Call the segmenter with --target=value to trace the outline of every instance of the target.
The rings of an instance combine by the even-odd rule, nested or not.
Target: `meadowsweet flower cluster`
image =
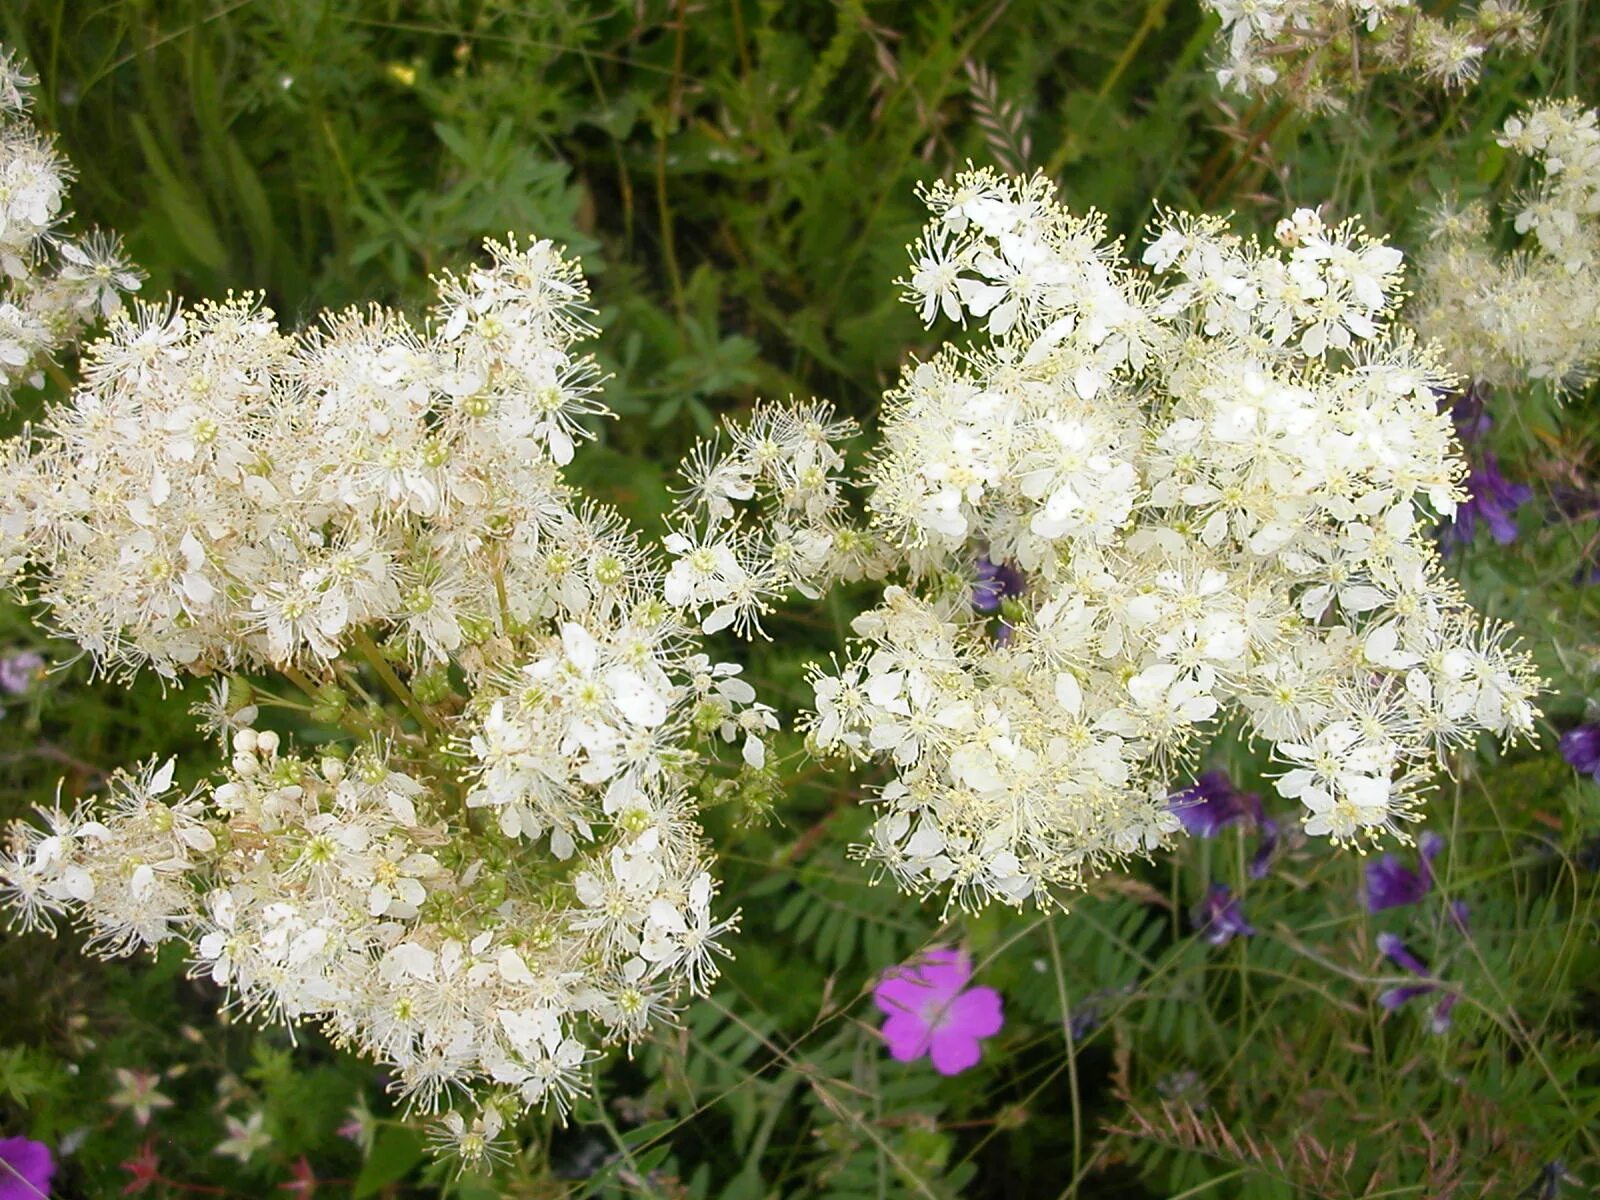
[[[308,333],[286,334],[252,295],[191,307],[138,304],[87,350],[79,389],[3,452],[11,486],[0,510],[0,555],[19,586],[106,671],[210,676],[218,681],[201,711],[226,750],[225,766],[200,787],[177,789],[174,763],[118,776],[105,799],[41,808],[42,824],[18,823],[0,860],[0,894],[26,929],[75,916],[97,950],[114,955],[177,940],[241,1010],[264,1019],[319,1022],[338,1041],[385,1062],[409,1102],[435,1112],[468,1094],[476,1109],[443,1115],[440,1135],[468,1159],[488,1155],[510,1119],[530,1105],[565,1108],[602,1043],[633,1043],[671,1018],[679,996],[709,988],[733,917],[712,913],[717,886],[697,815],[719,745],[737,742],[745,773],[761,767],[775,718],[732,664],[702,652],[692,611],[705,602],[740,606],[730,625],[750,624],[776,568],[750,562],[761,584],[735,583],[725,566],[685,584],[682,557],[671,568],[612,511],[583,498],[561,476],[596,413],[598,368],[573,345],[589,333],[586,285],[576,265],[545,243],[489,242],[487,264],[440,281],[438,302],[422,328],[380,307],[339,313]],[[343,729],[347,739],[310,755],[263,726],[262,712],[286,704]],[[759,429],[810,432],[805,413],[771,409]]]
[[[1219,38],[1226,44],[1216,73],[1220,85],[1245,94],[1271,93],[1299,106],[1330,109],[1342,107],[1345,97],[1378,73],[1412,74],[1450,89],[1468,85],[1477,79],[1485,55],[1495,50],[1531,51],[1537,36],[1538,19],[1515,0],[1483,0],[1464,12],[1446,16],[1407,0],[1202,0],[1203,6],[1222,20]]]
[[[1219,219],[1163,214],[1137,268],[1105,236],[1101,217],[1068,214],[1045,178],[1006,179],[978,170],[925,193],[932,218],[915,247],[906,296],[930,322],[939,314],[976,327],[977,339],[910,366],[887,399],[866,502],[877,534],[896,561],[880,603],[854,621],[859,644],[845,665],[817,672],[810,736],[816,748],[891,765],[867,854],[906,888],[968,906],[1050,900],[1116,861],[1163,846],[1180,826],[1166,799],[1209,733],[1231,719],[1274,746],[1279,793],[1302,802],[1306,832],[1350,844],[1403,834],[1442,755],[1485,730],[1507,738],[1530,733],[1539,681],[1504,629],[1481,621],[1439,569],[1430,529],[1457,504],[1462,466],[1439,396],[1449,382],[1432,353],[1395,320],[1402,256],[1352,223],[1330,226],[1306,209],[1279,225],[1277,247],[1242,241]],[[1015,579],[995,619],[988,601],[994,563]]]
[[[1558,387],[1577,387],[1592,377],[1600,355],[1600,114],[1571,100],[1541,102],[1505,122],[1499,144],[1537,163],[1543,177],[1512,202],[1511,221],[1522,242],[1509,255],[1497,250],[1488,209],[1483,204],[1449,205],[1436,216],[1429,244],[1421,257],[1415,319],[1421,330],[1442,345],[1447,362],[1474,379],[1506,388],[1539,379]]]
[[[94,232],[72,239],[61,232],[71,171],[68,164],[29,120],[30,91],[36,81],[25,73],[10,52],[0,47],[0,406],[4,406],[18,387],[40,385],[44,360],[76,341],[90,325],[121,308],[123,294],[137,290],[143,276],[125,261],[118,238]]]
[[[675,516],[676,529],[664,542],[675,558],[667,579],[667,600],[703,615],[701,626],[707,634],[730,627],[745,632],[759,629],[759,620],[776,598],[792,590],[815,600],[830,583],[879,575],[885,564],[883,548],[851,519],[842,472],[845,460],[836,446],[857,433],[855,422],[837,417],[828,403],[814,401],[803,404],[760,403],[746,422],[725,422],[717,437],[700,443],[680,469],[687,483]]]

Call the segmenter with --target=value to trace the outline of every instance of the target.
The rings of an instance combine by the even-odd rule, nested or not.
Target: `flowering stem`
[[[438,723],[422,706],[386,660],[365,630],[358,629],[353,632],[352,643],[389,689],[426,732],[439,733]]]
[[[1073,1179],[1065,1195],[1076,1196],[1078,1192],[1078,1182],[1082,1174],[1081,1152],[1082,1148],[1082,1118],[1080,1092],[1076,1060],[1077,1049],[1073,1032],[1071,1006],[1065,983],[1059,947],[1053,917],[1046,926],[1046,937],[1049,947],[1060,1008],[1060,1015],[1067,1052],[1067,1062],[1073,1133]]]

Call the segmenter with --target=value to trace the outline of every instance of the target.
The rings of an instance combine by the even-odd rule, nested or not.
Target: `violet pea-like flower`
[[[1194,909],[1191,915],[1197,929],[1211,945],[1221,947],[1237,936],[1252,936],[1257,932],[1245,918],[1238,902],[1226,884],[1212,884],[1205,898]]]
[[[1431,861],[1443,848],[1444,840],[1439,834],[1429,833],[1420,838],[1418,867],[1415,871],[1405,865],[1393,854],[1384,854],[1381,859],[1367,864],[1365,871],[1364,903],[1369,912],[1374,913],[1388,909],[1418,903],[1432,887]]]

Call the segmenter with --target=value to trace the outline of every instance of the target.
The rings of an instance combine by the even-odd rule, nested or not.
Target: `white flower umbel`
[[[337,1041],[385,1063],[408,1102],[431,1112],[471,1099],[439,1126],[468,1160],[491,1153],[508,1119],[531,1105],[565,1110],[602,1046],[644,1039],[715,981],[734,916],[716,913],[714,863],[697,819],[702,798],[763,774],[774,715],[731,664],[701,651],[701,629],[746,628],[803,568],[777,565],[743,534],[734,560],[691,575],[562,478],[599,413],[597,366],[574,346],[593,332],[584,277],[553,243],[488,242],[486,263],[440,281],[438,302],[422,325],[378,306],[326,316],[314,330],[286,333],[253,295],[190,306],[137,304],[84,352],[80,384],[33,429],[1,445],[0,568],[103,672],[214,680],[198,711],[227,754],[224,764],[185,764],[197,787],[176,788],[177,763],[117,776],[100,800],[43,807],[39,823],[17,822],[0,854],[0,901],[25,929],[72,917],[108,955],[179,942],[236,1008],[264,1019],[320,1023]],[[311,756],[284,742],[263,717],[283,706],[305,710],[336,739]],[[806,521],[825,518],[810,465],[820,451],[776,464]],[[739,483],[701,483],[707,497],[739,496]],[[735,746],[733,771],[714,775],[716,755]],[[22,216],[46,220],[51,203],[29,201]]]
[[[1219,219],[1162,214],[1137,266],[1104,233],[1102,218],[1065,212],[1045,178],[1005,179],[977,170],[925,193],[931,214],[905,297],[930,320],[951,312],[977,335],[909,366],[888,397],[866,480],[883,601],[853,622],[860,643],[846,664],[817,670],[810,738],[817,748],[889,765],[868,855],[905,887],[962,904],[1049,902],[1119,860],[1164,846],[1180,827],[1165,800],[1213,731],[1231,717],[1277,748],[1280,792],[1304,802],[1306,832],[1349,844],[1402,836],[1442,755],[1483,729],[1507,738],[1531,733],[1539,680],[1499,629],[1484,626],[1440,570],[1428,530],[1455,507],[1463,466],[1438,398],[1451,383],[1429,350],[1396,321],[1402,255],[1349,222],[1332,228],[1307,209],[1281,224],[1277,247],[1242,241]]]
[[[1201,0],[1204,7],[1221,19],[1218,81],[1224,88],[1246,94],[1269,93],[1292,105],[1330,109],[1343,107],[1348,95],[1377,74],[1408,74],[1447,88],[1461,88],[1477,80],[1485,55],[1498,50],[1532,50],[1538,35],[1538,18],[1516,0],[1483,0],[1472,6],[1424,6],[1408,0]]]
[[[1507,388],[1538,379],[1561,389],[1581,386],[1593,377],[1600,358],[1600,114],[1571,100],[1540,102],[1505,122],[1499,144],[1536,162],[1543,175],[1512,203],[1511,221],[1521,243],[1508,255],[1491,236],[1492,220],[1483,205],[1447,206],[1437,214],[1429,244],[1421,255],[1415,321],[1424,333],[1440,342],[1447,361],[1473,379]]]

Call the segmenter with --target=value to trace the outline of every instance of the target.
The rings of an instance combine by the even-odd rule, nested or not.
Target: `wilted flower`
[[[906,1063],[928,1054],[937,1072],[953,1076],[977,1064],[981,1056],[980,1040],[998,1034],[1004,1022],[1000,993],[989,987],[965,988],[973,969],[967,954],[953,949],[933,949],[908,964],[890,969],[874,988],[874,1002],[887,1016],[882,1032],[893,1058]]]
[[[1218,40],[1225,45],[1215,76],[1226,89],[1252,95],[1271,94],[1294,106],[1341,110],[1351,95],[1378,74],[1407,74],[1451,90],[1467,86],[1477,80],[1484,56],[1491,51],[1529,50],[1537,43],[1538,18],[1515,0],[1497,0],[1456,16],[1439,15],[1413,0],[1351,3],[1347,0],[1203,0],[1203,6],[1221,18]]]

